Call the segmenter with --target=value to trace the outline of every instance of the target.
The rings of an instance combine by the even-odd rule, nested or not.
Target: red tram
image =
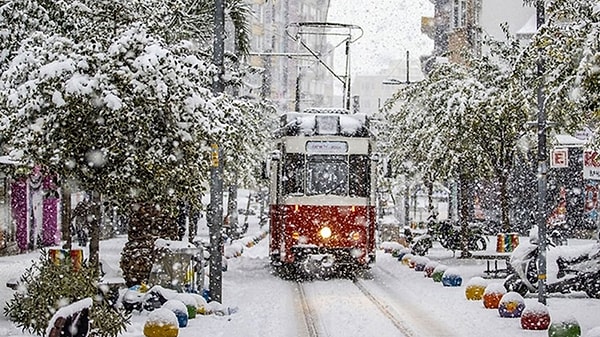
[[[369,130],[368,119],[365,114],[349,114],[348,110],[338,109],[308,109],[301,113],[286,113],[281,116],[281,126],[277,136],[276,149],[272,154],[269,166],[270,176],[270,258],[273,266],[313,274],[337,270],[341,267],[366,268],[375,261],[375,240],[376,220],[375,199],[376,167],[375,142]]]

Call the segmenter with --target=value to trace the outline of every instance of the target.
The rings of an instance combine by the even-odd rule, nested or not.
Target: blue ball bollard
[[[423,272],[428,262],[429,264],[429,259],[425,257],[415,257],[415,265],[414,270],[416,271]]]
[[[448,268],[444,273],[442,277],[442,284],[447,287],[456,287],[461,286],[462,282],[462,278],[458,272],[455,268]]]
[[[188,314],[188,310],[185,304],[178,300],[169,300],[164,303],[162,307],[171,310],[175,315],[178,321],[179,327],[180,328],[186,327],[188,323],[189,318]]]

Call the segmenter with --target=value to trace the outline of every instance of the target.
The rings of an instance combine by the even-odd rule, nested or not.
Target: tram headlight
[[[332,233],[331,229],[329,227],[325,226],[324,227],[323,226],[319,232],[320,236],[324,239],[327,239],[331,237]]]

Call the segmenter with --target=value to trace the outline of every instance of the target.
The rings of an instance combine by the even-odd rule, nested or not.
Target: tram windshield
[[[307,155],[299,153],[287,153],[283,160],[282,191],[284,195],[293,195],[297,196],[308,195],[335,195],[357,197],[367,197],[370,192],[370,161],[368,155]]]
[[[347,156],[317,155],[312,155],[307,157],[306,195],[312,195],[325,194],[344,195],[348,195],[348,167]]]

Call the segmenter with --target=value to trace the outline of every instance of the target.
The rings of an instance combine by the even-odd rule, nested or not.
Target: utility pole
[[[218,302],[222,302],[222,256],[223,242],[222,233],[223,211],[223,196],[222,167],[220,158],[221,151],[218,143],[214,141],[211,145],[211,160],[210,164],[211,168],[210,197],[211,197],[208,216],[208,220],[210,240],[210,264],[209,285],[210,299]],[[225,36],[224,15],[224,0],[215,0],[214,27],[213,63],[218,70],[218,74],[214,77],[213,84],[213,91],[216,96],[224,91],[223,75],[224,71],[224,40]]]
[[[540,50],[537,63],[537,73],[540,81],[537,88],[537,102],[538,112],[537,119],[538,141],[538,220],[539,253],[538,258],[538,302],[546,305],[546,284],[547,274],[546,239],[547,235],[546,220],[547,168],[546,130],[547,124],[544,102],[545,99],[543,91],[544,87],[544,67],[542,55],[543,50]],[[538,31],[545,22],[545,0],[536,0],[536,22]]]

